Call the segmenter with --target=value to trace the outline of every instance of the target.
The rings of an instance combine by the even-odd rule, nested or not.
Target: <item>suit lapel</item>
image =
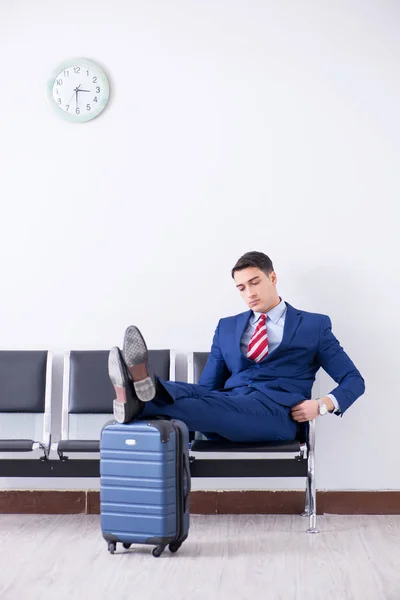
[[[240,355],[243,356],[241,350],[241,340],[250,317],[254,311],[250,310],[244,313],[240,314],[237,319],[236,327],[235,340],[235,346],[239,351]],[[246,360],[249,360],[245,356]]]
[[[279,353],[288,347],[301,321],[302,316],[300,311],[296,309],[286,302],[287,308],[283,333],[283,337],[281,342],[279,346],[270,354],[268,354],[266,358],[261,361],[260,364],[267,361],[271,358],[273,358]]]
[[[300,311],[296,309],[286,302],[287,307],[287,311],[286,315],[284,328],[282,341],[280,345],[277,349],[277,351],[281,348],[286,348],[290,343],[301,321],[302,317]]]

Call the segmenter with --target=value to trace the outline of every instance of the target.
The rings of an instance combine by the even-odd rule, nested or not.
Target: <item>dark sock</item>
[[[155,380],[156,394],[154,399],[153,402],[159,403],[164,405],[167,404],[174,404],[174,400],[163,385],[162,384],[158,378],[155,378]]]

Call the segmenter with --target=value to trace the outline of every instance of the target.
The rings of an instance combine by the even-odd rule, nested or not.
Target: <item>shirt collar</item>
[[[282,316],[288,307],[282,298],[280,303],[272,309],[266,313],[265,313],[267,317],[276,324]],[[257,312],[253,312],[253,324],[255,324],[259,319],[262,313]]]

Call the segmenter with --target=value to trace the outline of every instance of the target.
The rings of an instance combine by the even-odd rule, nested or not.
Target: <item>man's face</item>
[[[277,277],[275,272],[270,273],[268,277],[263,271],[255,267],[251,267],[234,272],[234,279],[237,287],[243,299],[249,307],[251,309],[256,312],[266,312],[278,304],[280,300],[276,287],[277,281]]]

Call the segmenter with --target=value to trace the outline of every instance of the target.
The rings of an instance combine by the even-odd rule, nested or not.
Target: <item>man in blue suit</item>
[[[133,325],[126,330],[122,353],[116,346],[111,350],[109,360],[109,374],[115,389],[114,416],[118,422],[127,422],[137,417],[166,416],[184,421],[190,430],[216,434],[233,442],[251,442],[295,439],[298,424],[329,413],[342,415],[365,390],[363,378],[332,332],[330,317],[298,310],[282,300],[277,291],[277,276],[269,257],[259,252],[248,252],[239,259],[232,270],[232,276],[240,293],[250,310],[237,315],[221,319],[217,325],[210,354],[198,385],[179,382],[169,382],[151,376],[148,371],[147,347],[139,330]],[[327,395],[318,399],[311,399],[311,391],[315,376],[321,366],[339,385]]]

